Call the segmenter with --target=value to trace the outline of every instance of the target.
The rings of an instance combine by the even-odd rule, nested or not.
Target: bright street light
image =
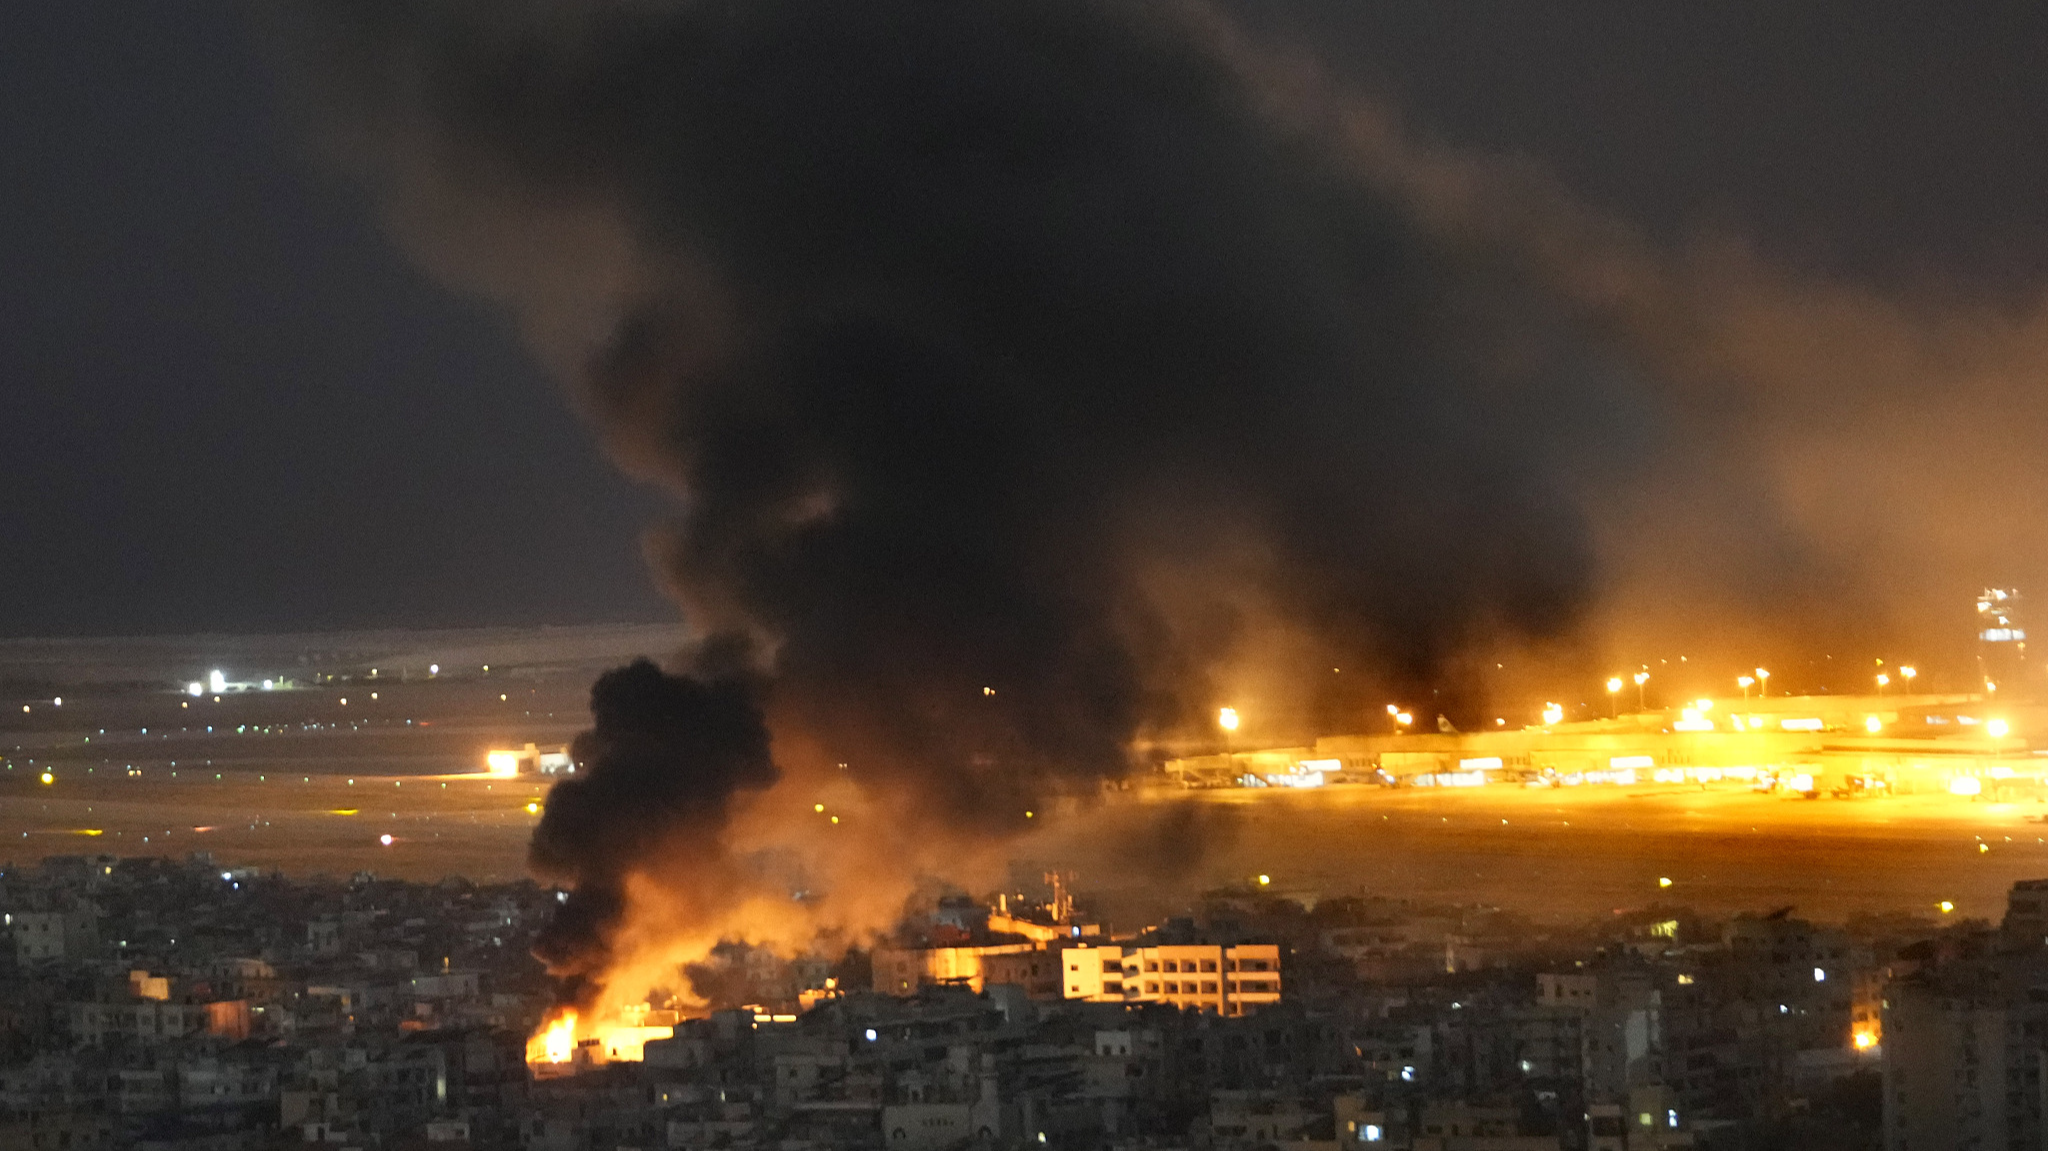
[[[1610,696],[1610,717],[1618,715],[1618,704],[1616,696],[1623,686],[1623,680],[1619,677],[1610,677],[1606,683],[1606,689]]]
[[[1542,715],[1543,720],[1546,725],[1555,725],[1562,721],[1564,714],[1563,708],[1555,702],[1546,702]]]
[[[1745,700],[1749,699],[1750,694],[1750,690],[1756,682],[1754,677],[1747,675],[1742,675],[1737,678],[1738,684],[1743,690]]]
[[[1234,708],[1226,707],[1220,709],[1218,716],[1218,725],[1226,731],[1234,731],[1239,728],[1240,720],[1238,713]]]
[[[1648,671],[1639,671],[1633,675],[1633,680],[1638,689],[1639,712],[1647,709],[1644,701],[1644,686],[1649,677]]]
[[[1771,675],[1768,670],[1760,667],[1754,670],[1755,674],[1759,681],[1759,696],[1764,696],[1768,695],[1768,681]]]

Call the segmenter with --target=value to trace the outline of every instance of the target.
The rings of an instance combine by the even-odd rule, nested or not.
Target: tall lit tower
[[[1979,671],[1987,692],[2014,694],[2026,690],[2025,671],[2026,634],[2018,591],[2008,588],[1988,588],[1981,593],[1977,601],[1977,648]]]

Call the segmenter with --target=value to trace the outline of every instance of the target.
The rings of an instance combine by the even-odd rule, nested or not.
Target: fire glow
[[[595,1065],[621,1061],[636,1062],[644,1060],[644,1048],[647,1041],[670,1038],[674,1033],[674,1026],[639,1023],[615,1023],[582,1028],[583,1017],[575,1008],[563,1008],[528,1040],[526,1062],[543,1074],[568,1074],[580,1063]]]

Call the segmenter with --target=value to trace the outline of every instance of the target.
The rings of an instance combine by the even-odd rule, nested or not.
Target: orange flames
[[[651,1040],[670,1038],[674,1033],[673,1025],[638,1022],[614,1022],[593,1027],[585,1025],[575,1008],[563,1008],[528,1040],[527,1063],[538,1068],[546,1068],[553,1074],[561,1074],[581,1059],[593,1065],[618,1061],[640,1061],[644,1059],[644,1045]],[[646,1017],[645,1005],[641,1005],[640,1017]]]
[[[576,1027],[579,1014],[571,1008],[564,1009],[529,1040],[527,1058],[528,1064],[568,1064],[573,1058],[576,1046]]]

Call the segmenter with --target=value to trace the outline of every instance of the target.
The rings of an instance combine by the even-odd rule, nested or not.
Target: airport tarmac
[[[588,685],[600,671],[646,651],[659,656],[667,629],[558,630],[545,645],[523,634],[391,634],[245,649],[248,675],[290,675],[298,688],[189,693],[176,682],[205,663],[210,638],[124,650],[93,641],[76,650],[51,642],[13,665],[0,644],[0,680],[16,685],[0,716],[0,858],[24,862],[55,854],[209,854],[224,867],[282,868],[296,874],[372,872],[409,878],[516,879],[550,780],[490,778],[479,771],[489,747],[564,743],[587,722]],[[2048,829],[2039,803],[2007,804],[1946,795],[1807,800],[1730,785],[1539,788],[1494,785],[1482,788],[1136,789],[1082,805],[1059,805],[1013,853],[1078,871],[1079,887],[1106,895],[1120,917],[1170,914],[1201,890],[1269,877],[1272,890],[1306,897],[1361,892],[1443,903],[1500,905],[1540,918],[1572,919],[1659,902],[1725,912],[1794,906],[1807,918],[1838,919],[1859,911],[1929,911],[1948,900],[1957,916],[1998,917],[2013,879],[2048,876]]]

